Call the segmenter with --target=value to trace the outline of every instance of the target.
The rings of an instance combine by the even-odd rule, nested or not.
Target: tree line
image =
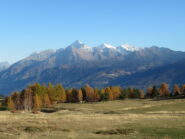
[[[108,101],[129,98],[134,98],[141,99],[148,98],[167,97],[171,97],[176,96],[185,95],[185,84],[180,87],[178,85],[174,85],[174,86],[171,91],[166,83],[162,83],[160,87],[159,88],[155,87],[157,86],[149,87],[144,94],[144,90],[133,88],[122,88],[118,86],[111,86],[100,89],[96,88],[93,88],[88,85],[86,85],[80,89],[74,88],[69,89],[65,89],[61,84],[53,85],[50,83],[46,86],[47,85],[42,85],[38,83],[34,83],[36,84],[31,85],[24,89],[20,92],[13,92],[10,96],[6,97],[2,104],[2,105],[7,107],[12,110],[29,110],[27,111],[36,110],[36,111],[42,108],[48,108],[58,103],[70,103],[91,102]]]

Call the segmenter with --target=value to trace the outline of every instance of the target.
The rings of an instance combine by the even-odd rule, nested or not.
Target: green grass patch
[[[181,128],[177,128],[173,127],[175,128],[171,128],[155,127],[143,127],[145,128],[141,128],[140,127],[139,132],[145,136],[151,136],[161,138],[168,137],[176,139],[177,138],[185,138],[185,129]]]

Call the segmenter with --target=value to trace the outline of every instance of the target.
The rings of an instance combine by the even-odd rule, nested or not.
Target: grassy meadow
[[[59,111],[52,113],[45,113],[33,114],[30,112],[12,113],[9,111],[0,111],[0,139],[68,139],[134,139],[181,139],[185,138],[185,99],[179,99],[156,101],[151,100],[147,99],[141,100],[128,100],[112,101],[105,102],[91,103],[78,104],[68,103],[60,104],[56,106]]]

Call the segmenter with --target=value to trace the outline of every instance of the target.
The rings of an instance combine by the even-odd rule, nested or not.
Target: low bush
[[[46,113],[53,113],[58,111],[58,109],[56,108],[43,108],[39,111]]]
[[[0,111],[5,111],[10,110],[8,107],[4,106],[0,106]]]

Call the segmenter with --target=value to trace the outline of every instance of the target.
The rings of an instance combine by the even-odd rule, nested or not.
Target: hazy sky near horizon
[[[25,57],[36,51],[41,51],[47,49],[56,49],[65,47],[76,40],[80,40],[91,46],[96,46],[104,42],[116,46],[126,43],[138,47],[148,47],[155,45],[162,47],[167,47],[176,50],[185,51],[185,0],[0,0],[0,61],[8,61],[12,63]]]

